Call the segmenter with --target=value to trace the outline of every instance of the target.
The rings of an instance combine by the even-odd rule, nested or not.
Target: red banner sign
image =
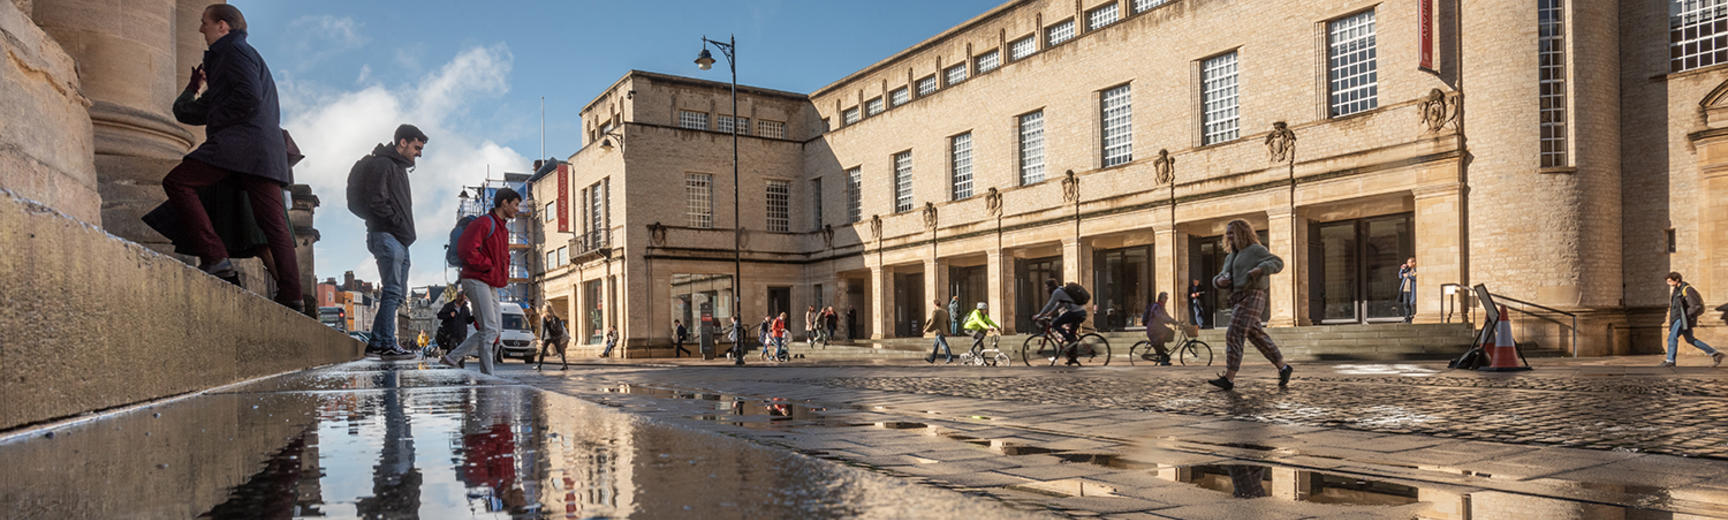
[[[1417,0],[1418,4],[1419,42],[1419,68],[1432,71],[1434,67],[1434,61],[1433,0]]]
[[[569,233],[568,217],[569,213],[569,165],[565,163],[559,163],[556,169],[558,193],[556,198],[557,226],[558,231],[562,233]]]

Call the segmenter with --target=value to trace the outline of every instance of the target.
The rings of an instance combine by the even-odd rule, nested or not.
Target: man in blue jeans
[[[366,355],[384,358],[411,358],[414,354],[398,347],[396,339],[396,315],[407,294],[406,287],[410,264],[408,248],[416,239],[408,170],[422,154],[428,137],[415,126],[404,124],[396,129],[392,145],[378,144],[371,154],[356,162],[349,176],[347,188],[349,210],[364,220],[367,228],[367,248],[376,258],[381,286],[381,297],[372,327],[372,340],[366,348]]]
[[[1671,288],[1670,308],[1667,321],[1670,331],[1667,340],[1666,358],[1661,367],[1676,367],[1679,339],[1683,336],[1688,343],[1710,355],[1714,366],[1719,366],[1725,356],[1706,343],[1695,338],[1694,333],[1698,318],[1704,311],[1702,299],[1697,290],[1683,281],[1682,275],[1677,272],[1672,272],[1667,275],[1666,282]]]

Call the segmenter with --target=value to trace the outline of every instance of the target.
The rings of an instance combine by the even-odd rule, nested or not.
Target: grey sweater
[[[1232,281],[1232,291],[1252,289],[1269,290],[1269,275],[1279,273],[1284,267],[1283,261],[1260,244],[1253,244],[1242,250],[1229,254],[1226,258],[1220,275],[1228,273]],[[1250,281],[1249,271],[1257,267],[1261,269],[1263,275]]]

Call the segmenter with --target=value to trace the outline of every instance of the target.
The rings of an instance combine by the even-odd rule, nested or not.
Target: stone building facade
[[[1255,2],[1188,0],[1011,1],[807,95],[740,86],[739,122],[742,312],[752,324],[770,311],[786,310],[799,331],[803,308],[820,304],[855,311],[859,334],[875,338],[915,336],[932,299],[986,302],[998,320],[1022,331],[1044,298],[1038,284],[1045,278],[1079,281],[1095,294],[1093,327],[1132,330],[1148,298],[1169,291],[1176,309],[1186,310],[1187,285],[1218,271],[1223,223],[1238,218],[1251,222],[1288,268],[1272,277],[1270,324],[1280,326],[1397,322],[1397,267],[1411,256],[1419,263],[1416,322],[1455,320],[1470,303],[1456,287],[1483,284],[1521,310],[1522,334],[1560,349],[1595,355],[1657,349],[1668,270],[1684,272],[1716,306],[1728,295],[1728,128],[1728,1],[1678,0],[1660,3],[1490,0]],[[706,301],[723,317],[732,314],[733,228],[731,162],[733,116],[725,83],[631,71],[583,109],[585,143],[554,182],[536,182],[535,197],[570,234],[549,233],[542,250],[547,301],[581,331],[616,324],[630,345],[664,345],[673,319],[687,319]],[[1207,319],[1224,318],[1219,291],[1207,291]],[[1709,326],[1702,336],[1722,342],[1721,326]],[[1580,317],[1576,331],[1560,312]]]

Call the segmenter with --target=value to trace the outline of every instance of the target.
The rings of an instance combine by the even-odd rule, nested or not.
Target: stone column
[[[315,263],[313,255],[315,243],[320,240],[321,235],[314,227],[314,211],[320,204],[319,198],[313,193],[308,185],[298,184],[289,187],[292,195],[289,213],[289,219],[296,242],[296,254],[302,287],[315,287],[316,283]],[[315,304],[308,307],[316,307]]]
[[[1063,282],[1077,282],[1087,287],[1089,291],[1095,290],[1090,285],[1091,271],[1084,266],[1090,261],[1091,248],[1083,240],[1071,238],[1064,238],[1062,242]]]
[[[1310,324],[1307,308],[1307,268],[1308,220],[1290,207],[1278,207],[1268,211],[1268,247],[1271,252],[1284,260],[1285,268],[1271,277],[1271,290],[1268,295],[1271,312],[1269,325],[1275,327],[1285,327]]]
[[[946,310],[950,292],[948,281],[949,278],[947,264],[934,259],[925,259],[923,267],[925,273],[924,278],[925,305],[933,300],[941,302],[938,306]],[[935,307],[925,307],[924,315],[920,317],[920,323],[926,322]]]
[[[1440,286],[1447,283],[1468,284],[1468,257],[1465,244],[1468,223],[1464,211],[1466,187],[1459,182],[1420,187],[1412,190],[1415,207],[1415,248],[1418,268],[1417,285],[1417,312],[1414,323],[1437,323],[1443,320],[1442,303],[1444,298]]]
[[[871,339],[884,339],[889,337],[893,328],[893,316],[894,304],[893,299],[894,291],[893,287],[894,279],[892,270],[881,265],[871,265],[870,269],[871,299],[869,321]]]
[[[1702,133],[1694,142],[1700,170],[1700,190],[1697,195],[1699,227],[1698,245],[1692,249],[1699,252],[1698,273],[1684,273],[1689,282],[1694,275],[1698,277],[1697,285],[1705,288],[1704,296],[1707,309],[1715,309],[1728,295],[1728,252],[1723,244],[1728,244],[1728,129],[1716,128]],[[1698,336],[1711,345],[1728,344],[1728,336],[1718,327],[1720,314],[1710,310],[1699,322]],[[1722,124],[1715,112],[1723,109],[1713,107],[1711,124],[1716,125]],[[1682,353],[1695,350],[1683,347]]]
[[[166,199],[159,182],[193,145],[193,135],[172,119],[171,104],[186,78],[179,72],[181,31],[200,38],[195,27],[179,27],[179,1],[166,0],[136,0],[121,8],[102,0],[41,0],[34,3],[34,21],[59,42],[78,63],[83,90],[92,103],[89,112],[93,129],[95,161],[104,228],[114,234],[167,252],[170,248],[165,239],[144,225],[138,218]]]
[[[1175,319],[1192,321],[1192,317],[1188,315],[1188,248],[1189,235],[1181,232],[1171,225],[1161,224],[1154,227],[1155,240],[1154,249],[1154,276],[1155,290],[1168,292],[1170,296],[1168,311]]]
[[[0,67],[0,104],[7,122],[28,122],[24,124],[0,124],[0,184],[17,196],[42,203],[72,217],[93,225],[101,225],[101,203],[93,160],[89,101],[81,92],[77,62],[52,37],[32,23],[30,2],[0,4],[0,54],[8,57]]]
[[[987,298],[990,314],[1003,328],[1005,333],[1012,332],[1014,322],[1011,318],[1015,316],[1013,286],[1016,275],[1015,271],[1014,258],[999,249],[986,250],[987,284]]]

